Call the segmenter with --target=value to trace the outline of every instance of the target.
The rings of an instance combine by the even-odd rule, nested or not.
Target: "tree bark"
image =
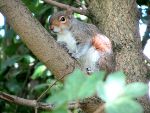
[[[116,70],[123,69],[127,75],[127,82],[139,81],[146,82],[146,76],[147,70],[145,64],[143,63],[141,49],[141,44],[138,31],[138,12],[135,1],[127,0],[90,0],[88,9],[94,18],[92,18],[94,22],[97,22],[98,27],[102,30],[105,35],[111,39],[114,43],[113,47],[114,47],[116,59]],[[21,0],[0,0],[0,10],[6,17],[8,22],[19,35],[24,42],[33,53],[50,69],[57,79],[72,72],[75,67],[77,66],[76,62],[72,59],[70,57],[67,53],[60,48],[54,40],[49,34],[41,25],[37,20],[33,18],[33,17],[26,7],[22,4]],[[90,110],[88,113],[92,113],[98,106],[99,102],[97,103],[96,102],[91,105],[86,104],[86,105],[81,107],[84,108],[88,111],[88,107]],[[145,96],[141,101],[145,108],[145,113],[149,113],[150,109],[148,100]],[[88,106],[94,106],[94,109],[92,109]]]
[[[23,41],[27,46],[35,55],[41,61],[48,67],[48,69],[52,71],[52,72],[55,76],[58,79],[65,75],[66,75],[72,72],[76,65],[75,61],[62,49],[60,48],[52,37],[33,16],[31,13],[21,1],[22,0],[0,0],[0,11],[5,15],[7,20],[13,29],[16,31]]]
[[[93,18],[96,23],[103,33],[112,40],[115,55],[116,65],[115,69],[118,70],[122,70],[126,73],[127,77],[127,82],[133,82],[137,81],[146,82],[148,81],[146,77],[147,71],[147,69],[142,58],[142,51],[140,39],[139,30],[139,15],[137,7],[136,0],[90,0],[88,9],[94,18]],[[145,113],[149,113],[150,112],[150,108],[148,100],[148,96],[147,96],[140,100],[142,104],[143,104],[145,109]]]

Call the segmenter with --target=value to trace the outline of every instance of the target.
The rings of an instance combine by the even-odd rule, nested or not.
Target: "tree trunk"
[[[113,46],[115,55],[116,65],[115,69],[118,70],[122,70],[126,73],[127,77],[127,82],[134,82],[136,81],[147,82],[146,73],[147,75],[147,69],[142,58],[142,51],[140,39],[139,30],[139,15],[136,2],[135,0],[90,0],[88,8],[93,17],[94,21],[105,35],[110,38],[113,43]],[[145,109],[145,113],[150,113],[150,108],[148,100],[148,96],[140,100],[142,104],[143,104]]]

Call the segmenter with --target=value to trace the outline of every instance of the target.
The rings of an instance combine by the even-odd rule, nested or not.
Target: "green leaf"
[[[106,82],[107,84],[116,83],[119,85],[124,86],[126,82],[125,80],[126,78],[125,77],[125,73],[124,75],[123,71],[117,71],[119,72],[115,72],[111,74],[109,74],[106,80]]]
[[[76,69],[73,73],[69,75],[66,79],[64,90],[62,90],[58,93],[50,97],[47,101],[51,103],[57,104],[59,107],[62,103],[63,104],[71,100],[83,99],[84,98],[94,95],[94,94],[96,91],[96,84],[97,86],[98,82],[102,82],[103,78],[104,80],[104,75],[105,75],[103,71],[94,73],[93,75],[89,76],[84,75],[84,73],[78,69]]]
[[[100,98],[104,101],[107,102],[112,101],[121,95],[123,91],[125,84],[125,76],[123,72],[119,71],[120,72],[116,72],[109,75],[108,76],[106,80],[106,82],[102,82],[97,85],[97,93]]]
[[[30,63],[32,63],[36,60],[30,55],[24,55],[24,58],[25,62]]]
[[[134,83],[129,84],[125,87],[124,91],[124,95],[132,98],[136,98],[142,96],[144,96],[147,92],[148,94],[148,85],[140,82],[136,82]]]
[[[6,82],[6,85],[7,89],[10,89],[8,90],[15,94],[17,94],[21,91],[22,85],[18,83],[15,79],[13,79],[11,80]]]
[[[83,98],[89,97],[93,95],[94,95],[94,94],[96,91],[96,86],[98,83],[103,81],[104,80],[105,72],[101,71],[100,72],[96,72],[94,73],[85,80],[87,81],[83,81],[83,82],[82,86],[78,87],[80,88],[78,94],[78,98],[82,99]]]
[[[65,89],[68,95],[67,95],[69,100],[72,100],[77,99],[79,90],[83,83],[84,82],[85,82],[87,78],[88,77],[84,75],[83,72],[82,72],[78,69],[76,69],[71,75],[70,74],[66,80],[65,85]]]
[[[40,15],[44,14],[47,10],[51,8],[49,5],[45,5],[44,8],[42,5],[38,13],[38,15]]]
[[[141,105],[135,101],[128,98],[120,98],[110,103],[106,103],[105,108],[106,113],[143,113],[143,109]]]
[[[97,93],[98,97],[102,99],[102,100],[106,102],[107,101],[107,97],[105,89],[105,85],[104,82],[100,82],[99,84],[98,82],[97,89]]]
[[[12,44],[10,45],[5,47],[4,50],[7,55],[11,57],[12,56],[16,53],[16,51],[19,46],[19,44]]]
[[[23,57],[19,55],[15,55],[11,57],[6,60],[7,61],[2,62],[2,69],[5,69],[7,66],[11,66],[15,63],[21,60]]]
[[[44,83],[36,85],[33,87],[33,90],[40,90],[45,88],[49,85],[45,83]]]
[[[46,66],[44,65],[39,65],[35,70],[32,76],[31,77],[33,80],[41,76],[46,69]]]
[[[68,99],[66,94],[68,93],[64,91],[64,90],[62,91],[61,91],[52,96],[51,96],[46,100],[48,103],[52,103],[56,105],[58,107],[67,102]]]

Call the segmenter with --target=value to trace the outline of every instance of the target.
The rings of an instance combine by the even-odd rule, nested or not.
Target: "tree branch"
[[[70,9],[75,12],[85,15],[88,15],[88,13],[89,15],[88,10],[81,8],[77,8],[64,4],[51,0],[44,0],[45,2],[58,7],[64,9]]]
[[[0,12],[2,12],[2,14],[6,16],[6,18],[9,23],[21,38],[22,40],[27,46],[34,54],[37,58],[45,64],[48,68],[54,74],[57,79],[60,79],[62,76],[67,75],[72,72],[77,65],[76,61],[71,58],[63,49],[59,46],[58,45],[54,39],[43,27],[33,16],[32,14],[22,2],[21,0],[0,0],[0,6],[4,6],[2,7],[0,7]]]
[[[31,107],[36,108],[36,107],[41,109],[50,110],[54,109],[54,106],[52,104],[48,104],[40,102],[38,102],[35,100],[30,100],[22,98],[12,95],[5,93],[0,91],[0,99],[6,100],[7,101],[11,103],[15,103],[21,105],[27,106]]]
[[[39,109],[50,110],[52,110],[56,107],[54,105],[41,102],[37,102],[37,100],[31,100],[22,98],[12,95],[5,93],[0,91],[0,99],[2,99],[11,103],[14,103],[20,105],[31,107]],[[68,107],[69,109],[78,108],[80,106],[79,103],[69,103]]]

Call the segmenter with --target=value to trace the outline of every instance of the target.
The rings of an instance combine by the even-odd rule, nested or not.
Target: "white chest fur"
[[[62,33],[57,34],[57,41],[59,42],[63,42],[67,44],[67,48],[68,48],[70,52],[75,52],[77,48],[76,43],[76,41],[71,32],[67,30],[68,31],[65,31]]]

